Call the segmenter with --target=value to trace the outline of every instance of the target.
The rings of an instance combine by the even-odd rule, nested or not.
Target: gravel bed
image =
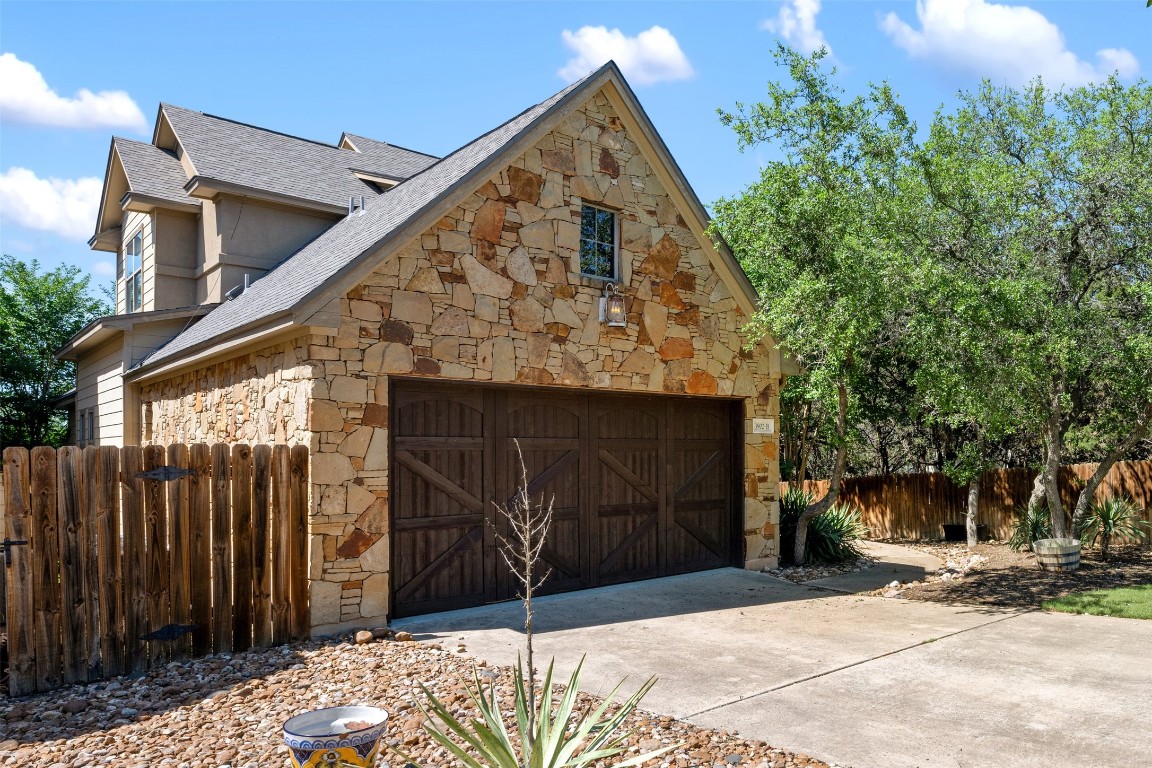
[[[873,558],[864,556],[858,559],[842,563],[830,564],[815,564],[804,566],[767,569],[763,572],[798,584],[818,579],[854,572],[864,571],[876,564]]]
[[[385,738],[411,756],[422,766],[452,766],[455,761],[426,735],[415,703],[421,681],[459,715],[473,709],[460,681],[471,680],[474,663],[463,646],[448,650],[435,643],[383,640],[360,644],[348,642],[311,643],[172,663],[137,679],[124,677],[13,701],[0,700],[0,765],[81,768],[88,766],[199,768],[265,768],[290,765],[280,731],[284,720],[309,709],[356,703],[382,707],[392,715]],[[826,763],[722,731],[701,728],[674,718],[638,711],[630,719],[632,749],[646,751],[677,742],[683,746],[652,761],[663,768],[699,766],[773,768],[830,768]],[[511,673],[507,668],[485,669],[483,661],[476,663],[482,675],[497,682],[506,702],[511,701]],[[386,751],[379,765],[402,767],[405,761]],[[594,700],[582,695],[585,705]]]

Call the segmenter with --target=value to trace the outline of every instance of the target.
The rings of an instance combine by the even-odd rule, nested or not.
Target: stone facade
[[[383,255],[377,269],[339,301],[341,324],[335,335],[311,335],[143,388],[141,400],[151,412],[151,441],[307,442],[312,448],[310,562],[313,633],[318,634],[382,622],[389,611],[388,376],[426,376],[444,379],[743,398],[745,403],[745,554],[750,567],[774,564],[776,556],[777,436],[752,434],[752,417],[778,417],[779,372],[770,369],[772,356],[761,346],[750,352],[739,330],[747,318],[606,96],[600,92],[414,240]],[[617,212],[620,290],[626,298],[627,328],[610,328],[598,321],[604,281],[579,275],[580,214],[584,202]]]
[[[382,618],[388,612],[388,376],[396,375],[631,391],[743,397],[746,403],[745,534],[747,560],[754,566],[775,562],[777,437],[751,434],[752,417],[778,417],[778,373],[770,370],[767,351],[749,352],[739,330],[746,317],[605,96],[599,94],[412,242],[394,252],[341,302],[342,323],[337,336],[311,336],[308,349],[318,377],[312,405],[315,457],[312,550],[314,624],[335,628]],[[626,296],[627,328],[608,328],[597,317],[604,281],[579,275],[579,221],[583,202],[617,211],[621,292]]]
[[[141,386],[140,413],[141,444],[160,444],[204,442],[309,444],[308,407],[314,375],[313,365],[306,359],[307,347],[293,342],[287,342],[249,353],[162,381]]]

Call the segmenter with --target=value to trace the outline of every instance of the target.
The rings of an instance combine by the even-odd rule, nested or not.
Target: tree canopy
[[[985,470],[1014,459],[1041,470],[1056,531],[1064,530],[1064,514],[1055,490],[1055,468],[1071,458],[1101,462],[1101,471],[1083,491],[1078,516],[1113,461],[1142,452],[1152,423],[1152,96],[1147,81],[1125,86],[1117,80],[1057,91],[1038,80],[1021,89],[984,85],[962,96],[956,109],[939,111],[921,136],[887,84],[873,85],[866,95],[848,99],[823,64],[823,51],[806,57],[781,46],[775,59],[788,73],[787,83],[769,83],[766,101],[720,113],[742,149],[763,143],[777,156],[742,194],[715,203],[714,228],[733,250],[761,295],[752,328],[769,333],[801,363],[805,373],[789,383],[782,398],[789,435],[793,473],[820,455],[819,471],[830,479],[832,500],[849,462],[897,471],[929,462],[961,482],[973,482]]]
[[[67,426],[54,401],[74,387],[74,364],[54,358],[54,352],[93,318],[109,313],[107,304],[88,295],[90,278],[75,267],[65,266],[42,272],[36,260],[25,262],[4,254],[0,259],[0,373],[0,446],[60,445],[67,439]]]

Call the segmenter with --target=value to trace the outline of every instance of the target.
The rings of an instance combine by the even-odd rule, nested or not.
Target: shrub
[[[812,520],[809,525],[805,562],[814,563],[834,563],[858,559],[864,554],[856,544],[869,532],[863,524],[860,511],[857,507],[844,504],[834,504],[826,511]]]
[[[1148,538],[1148,524],[1140,518],[1142,510],[1129,498],[1111,498],[1092,504],[1087,515],[1080,522],[1077,533],[1082,543],[1092,547],[1099,539],[1101,548],[1101,557],[1107,560],[1109,544],[1116,538],[1128,538],[1143,542]]]
[[[481,718],[459,719],[421,683],[428,706],[420,708],[430,721],[424,725],[433,739],[456,757],[459,765],[469,768],[548,768],[578,768],[617,757],[628,749],[627,739],[631,734],[623,729],[624,722],[657,680],[650,678],[638,691],[614,708],[619,685],[613,689],[598,707],[579,711],[576,707],[582,659],[558,701],[554,699],[552,663],[548,668],[541,687],[539,702],[533,701],[524,683],[525,673],[518,660],[515,676],[514,709],[515,733],[509,732],[493,680],[486,688],[475,674],[474,687],[467,690]],[[609,764],[616,768],[639,765],[681,745],[674,745]]]
[[[863,554],[855,543],[867,535],[867,528],[862,524],[860,509],[846,505],[836,504],[809,522],[805,554],[805,564],[842,562],[859,558]],[[813,501],[813,495],[799,488],[789,488],[780,501],[780,531],[781,561],[783,565],[797,565],[792,560],[797,522],[802,513]]]
[[[1049,511],[1046,507],[1041,506],[1021,507],[1016,508],[1015,514],[1016,520],[1013,532],[1008,544],[1013,551],[1029,550],[1035,541],[1051,537],[1051,523]]]

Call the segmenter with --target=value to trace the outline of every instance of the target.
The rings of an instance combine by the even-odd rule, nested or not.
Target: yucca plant
[[[1016,508],[1015,515],[1016,519],[1012,535],[1008,542],[1008,546],[1014,551],[1029,550],[1035,541],[1051,537],[1051,521],[1049,512],[1046,507],[1039,506],[1021,507]]]
[[[653,677],[613,710],[614,701],[622,685],[617,685],[599,705],[581,711],[576,708],[582,664],[581,659],[561,696],[556,700],[553,685],[553,663],[549,664],[540,689],[539,702],[534,702],[524,683],[525,674],[518,659],[516,668],[514,702],[515,732],[510,732],[494,681],[486,686],[474,672],[474,687],[467,690],[481,718],[466,722],[455,716],[425,686],[420,685],[428,704],[419,705],[430,722],[425,726],[431,737],[453,755],[465,768],[578,768],[602,761],[609,761],[627,751],[630,731],[624,729],[624,723],[656,681]],[[640,765],[672,749],[675,745],[610,763],[617,768]]]
[[[1087,515],[1082,519],[1077,532],[1082,544],[1093,546],[1099,539],[1102,559],[1107,559],[1109,546],[1115,538],[1128,538],[1143,542],[1148,538],[1148,524],[1141,517],[1142,510],[1128,497],[1115,497],[1092,503]]]
[[[868,532],[867,527],[862,523],[860,508],[845,504],[833,504],[829,509],[811,520],[809,526],[806,553],[806,562],[833,563],[858,559],[864,555],[857,544]]]

